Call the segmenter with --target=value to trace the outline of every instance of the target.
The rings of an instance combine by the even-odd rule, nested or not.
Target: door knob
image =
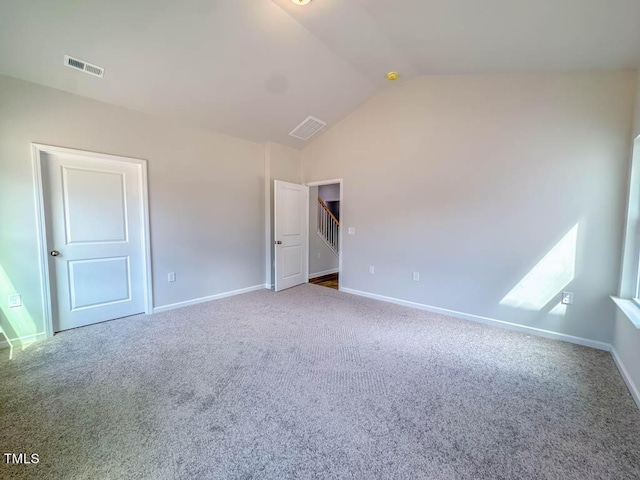
[[[60,252],[56,250],[52,250],[50,253],[51,256],[56,257],[60,255]]]
[[[279,241],[279,240],[275,242],[275,244],[280,245],[282,244],[282,241]]]

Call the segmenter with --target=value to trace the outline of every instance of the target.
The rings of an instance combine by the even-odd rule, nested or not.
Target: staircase
[[[317,233],[320,237],[332,251],[337,256],[339,256],[339,231],[340,225],[338,219],[333,214],[322,199],[318,196]]]

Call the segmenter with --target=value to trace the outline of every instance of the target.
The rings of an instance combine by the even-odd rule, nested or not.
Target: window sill
[[[636,329],[640,329],[640,308],[633,300],[620,298],[615,296],[610,297],[618,307],[625,315],[629,319]]]

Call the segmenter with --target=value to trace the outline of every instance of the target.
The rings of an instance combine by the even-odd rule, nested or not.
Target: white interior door
[[[143,243],[142,177],[140,164],[69,154],[42,153],[43,196],[45,205],[54,332],[144,312],[145,306],[143,263]]]
[[[274,215],[275,267],[275,292],[304,283],[308,281],[308,192],[307,186],[274,180],[274,200],[275,206]]]

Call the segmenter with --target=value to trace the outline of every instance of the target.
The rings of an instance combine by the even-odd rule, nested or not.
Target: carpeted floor
[[[640,415],[608,353],[365,299],[308,284],[275,294],[266,290],[155,315],[131,317],[62,333],[17,355],[15,361],[0,360],[0,447],[3,452],[39,453],[38,465],[0,466],[0,478],[115,479],[640,479]]]

